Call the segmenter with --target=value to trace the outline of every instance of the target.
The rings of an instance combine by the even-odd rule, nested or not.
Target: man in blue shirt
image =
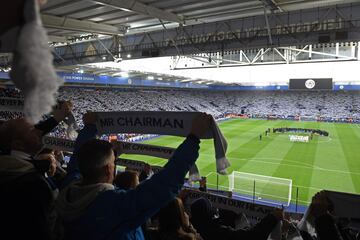
[[[193,121],[192,130],[184,141],[177,149],[162,171],[156,174],[133,189],[127,191],[116,189],[113,185],[116,157],[111,144],[105,141],[94,139],[88,141],[84,140],[96,135],[95,117],[91,115],[84,116],[85,127],[79,134],[76,146],[80,148],[74,152],[74,156],[70,165],[70,170],[74,172],[79,171],[82,177],[62,190],[57,201],[57,209],[62,225],[65,239],[85,239],[89,240],[96,239],[145,239],[140,226],[177,195],[183,185],[185,176],[198,157],[200,138],[210,128],[211,116],[206,114],[201,114]],[[120,154],[122,149],[114,149]]]

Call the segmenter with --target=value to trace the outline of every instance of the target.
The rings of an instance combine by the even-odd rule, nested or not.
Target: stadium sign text
[[[86,81],[94,81],[95,79],[95,77],[93,76],[80,75],[76,74],[77,75],[71,74],[67,74],[69,75],[64,75],[63,78],[66,82],[66,80],[70,80],[71,82],[71,80]]]
[[[219,208],[233,211],[237,213],[244,213],[249,220],[254,223],[258,222],[269,213],[272,212],[273,208],[268,206],[261,205],[233,199],[226,197],[199,191],[195,190],[185,189],[187,190],[183,190],[188,194],[186,194],[186,199],[185,203],[190,205],[193,201],[202,197],[207,199],[212,202],[213,206]]]
[[[266,27],[259,27],[251,27],[243,29],[235,29],[231,31],[227,31],[211,32],[204,34],[195,34],[190,38],[185,35],[174,39],[177,45],[195,44],[200,43],[213,42],[246,38],[257,37],[264,37],[268,36],[268,32]],[[288,24],[281,25],[277,25],[271,29],[272,35],[283,35],[299,33],[307,33],[321,31],[327,31],[343,29],[344,27],[344,19],[340,18],[335,19],[329,19],[322,21],[318,21]],[[171,46],[175,43],[171,38],[166,39],[166,45]]]

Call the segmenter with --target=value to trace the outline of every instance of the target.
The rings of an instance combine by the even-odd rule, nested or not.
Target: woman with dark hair
[[[185,211],[183,204],[180,198],[176,198],[171,201],[168,205],[161,209],[158,216],[159,218],[159,234],[161,240],[202,240],[201,236],[200,236],[192,226],[189,221],[189,217]]]
[[[191,206],[191,222],[203,238],[205,240],[217,240],[221,239],[232,240],[245,240],[249,239],[260,240],[267,240],[269,235],[276,226],[283,218],[283,211],[280,209],[275,209],[273,213],[268,215],[263,219],[257,225],[251,229],[247,230],[236,230],[230,227],[218,224],[214,216],[215,211],[214,211],[211,203],[208,199],[204,198],[200,198],[193,202]]]

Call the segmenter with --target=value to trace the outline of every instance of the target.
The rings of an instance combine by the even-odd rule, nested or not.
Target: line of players
[[[270,133],[271,131],[269,127],[266,131],[265,129],[265,134],[264,132],[265,136],[268,136]],[[311,132],[310,135],[310,140],[314,139],[313,138],[313,132]],[[262,132],[259,136],[259,140],[262,141],[262,136],[263,138]],[[274,128],[273,131],[274,133]]]

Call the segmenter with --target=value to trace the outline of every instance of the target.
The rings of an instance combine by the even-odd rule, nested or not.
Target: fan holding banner
[[[84,128],[80,131],[76,142],[73,156],[71,160],[74,172],[79,172],[83,178],[73,182],[61,191],[57,200],[57,210],[62,220],[63,226],[68,237],[86,239],[102,239],[107,238],[115,239],[133,236],[143,236],[141,226],[161,208],[178,194],[182,187],[185,176],[199,156],[200,142],[200,137],[205,135],[211,127],[211,116],[204,113],[195,115],[186,138],[175,151],[163,169],[149,179],[143,182],[137,188],[126,191],[115,188],[112,184],[115,170],[115,158],[113,147],[108,141],[94,139],[98,131],[95,125],[97,115],[92,114],[84,116]],[[123,149],[116,149],[121,154]],[[70,191],[72,198],[68,198]],[[97,228],[88,228],[95,225]],[[98,220],[101,215],[101,221]]]
[[[196,129],[192,129],[192,122],[202,113],[196,112],[177,112],[165,111],[167,112],[155,111],[151,112],[147,111],[126,111],[122,112],[96,112],[97,120],[96,124],[99,133],[103,134],[116,133],[127,133],[154,134],[178,136],[187,136],[192,131],[196,131]],[[231,165],[225,156],[227,148],[227,142],[212,116],[208,115],[210,118],[211,124],[209,129],[198,137],[201,139],[214,139],[215,155],[217,172],[220,174],[226,174],[226,169]]]

